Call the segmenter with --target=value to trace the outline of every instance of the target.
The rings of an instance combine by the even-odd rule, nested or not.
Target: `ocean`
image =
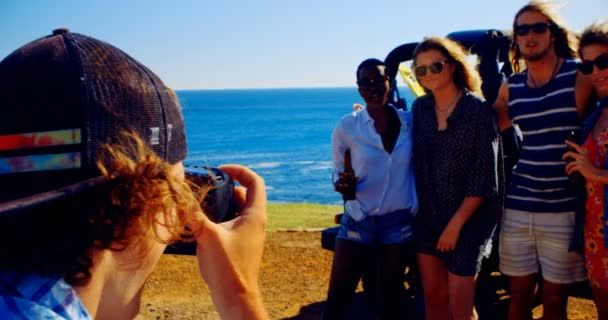
[[[269,202],[308,202],[324,204],[342,204],[341,196],[332,189],[331,132],[340,118],[351,111],[353,103],[364,103],[356,88],[347,88],[266,89],[220,90],[187,90],[177,91],[183,110],[188,140],[188,156],[185,161],[186,165],[201,165],[216,166],[227,163],[237,163],[250,167],[266,180],[267,194]],[[413,100],[408,89],[399,89],[410,105]]]

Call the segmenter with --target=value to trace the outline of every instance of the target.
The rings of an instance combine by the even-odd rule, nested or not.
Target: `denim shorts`
[[[340,226],[337,238],[348,240],[369,245],[376,245],[399,244],[410,242],[413,236],[413,230],[412,226],[413,216],[410,211],[404,209],[377,216],[366,216],[362,221],[357,221],[350,217],[347,213],[343,215],[340,222]]]

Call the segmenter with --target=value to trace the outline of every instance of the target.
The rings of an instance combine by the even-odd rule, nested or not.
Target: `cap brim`
[[[17,215],[23,212],[28,211],[34,208],[50,204],[90,189],[95,188],[110,182],[111,180],[104,176],[99,176],[56,189],[28,196],[2,203],[0,203],[0,218],[2,218]]]

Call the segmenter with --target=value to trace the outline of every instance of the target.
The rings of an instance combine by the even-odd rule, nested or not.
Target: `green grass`
[[[273,231],[278,229],[321,228],[329,227],[334,225],[334,215],[343,211],[342,206],[336,205],[325,205],[309,203],[268,203],[268,230]]]

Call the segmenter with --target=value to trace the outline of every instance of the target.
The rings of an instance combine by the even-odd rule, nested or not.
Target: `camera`
[[[185,177],[191,184],[193,192],[197,193],[206,190],[206,194],[200,204],[203,211],[208,218],[215,223],[219,223],[230,220],[236,217],[236,204],[234,200],[234,182],[229,174],[215,167],[203,166],[185,166]],[[196,242],[178,242],[167,246],[164,253],[171,254],[196,255]]]
[[[219,223],[233,219],[236,215],[236,209],[234,201],[234,183],[231,177],[225,172],[216,167],[186,167],[185,178],[194,185],[193,191],[197,192],[196,188],[208,188],[206,195],[201,203],[201,207],[208,218],[214,222]]]

